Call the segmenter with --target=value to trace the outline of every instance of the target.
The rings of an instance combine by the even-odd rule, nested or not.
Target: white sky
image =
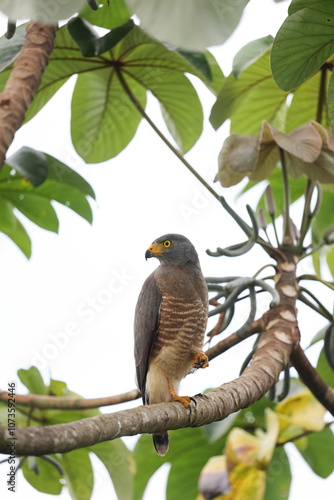
[[[0,291],[0,301],[3,306],[0,317],[3,351],[0,376],[0,388],[6,388],[9,380],[17,380],[16,370],[36,364],[44,376],[66,381],[70,389],[87,398],[117,394],[134,388],[133,336],[132,326],[135,303],[143,281],[157,263],[144,260],[145,250],[155,238],[168,232],[183,233],[193,242],[199,254],[204,275],[252,275],[264,264],[264,254],[260,249],[235,260],[215,259],[207,256],[205,250],[240,242],[244,237],[234,222],[166,147],[145,122],[141,124],[135,138],[126,150],[113,160],[97,165],[85,165],[75,152],[70,142],[69,120],[70,114],[70,90],[73,80],[28,124],[17,133],[10,153],[25,145],[50,153],[66,163],[83,175],[95,190],[97,202],[92,202],[94,221],[92,226],[64,207],[56,205],[60,221],[59,236],[46,232],[24,221],[33,242],[33,255],[29,262],[6,236],[0,236],[0,257],[3,264]],[[233,55],[248,41],[270,34],[274,35],[286,16],[287,2],[277,4],[268,0],[253,0],[248,7],[239,28],[225,46],[212,50],[226,73],[230,72]],[[182,385],[184,393],[193,394],[237,377],[241,363],[250,350],[251,341],[242,344],[212,362],[209,368],[187,378]],[[334,487],[334,474],[325,481],[314,475],[292,446],[289,454],[294,477],[289,500],[312,499],[315,491],[324,500],[331,498]],[[228,130],[226,126],[215,132],[206,119],[205,130],[199,142],[187,155],[188,161],[211,183],[217,170],[217,157]],[[101,464],[95,459],[97,479],[92,499],[115,498],[110,480]],[[305,346],[323,324],[318,316],[301,316],[301,323]],[[164,500],[164,494],[157,494],[166,478],[166,471],[160,470],[152,482],[144,500]],[[48,498],[29,486],[20,474],[17,481],[18,490],[14,499]],[[201,85],[196,85],[204,102],[207,119],[214,97]],[[156,102],[149,98],[148,114],[165,130]],[[0,469],[0,498],[11,498],[6,488],[3,465]],[[256,204],[253,193],[242,198],[238,205],[239,213],[246,214],[245,203]],[[224,195],[231,203],[239,189],[224,190]],[[102,411],[116,411],[139,404],[135,402]],[[311,271],[309,264],[303,262],[303,272]],[[26,392],[24,387],[18,382],[18,393]],[[66,491],[59,497],[63,500],[70,497]],[[130,438],[125,441],[132,447],[134,439]],[[215,184],[215,189],[222,193],[222,188]]]

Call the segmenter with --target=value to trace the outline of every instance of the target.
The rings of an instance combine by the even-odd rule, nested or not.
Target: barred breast
[[[208,314],[208,299],[207,286],[200,271],[192,271],[191,275],[185,270],[178,269],[174,272],[169,270],[168,278],[157,276],[158,287],[162,281],[161,287],[162,299],[159,317],[160,319],[156,338],[151,355],[151,362],[159,364],[160,370],[164,371],[167,376],[174,380],[183,378],[191,369],[195,353],[202,350]]]

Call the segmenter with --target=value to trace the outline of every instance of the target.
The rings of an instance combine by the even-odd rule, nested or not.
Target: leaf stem
[[[129,87],[117,65],[116,64],[115,69],[120,82],[128,96],[138,111],[167,146],[187,168],[202,184],[224,207],[236,221],[240,225],[239,221],[240,217],[233,211],[231,207],[227,209],[224,202],[229,206],[225,201],[203,178],[190,164],[184,157],[180,151],[176,148],[173,145],[165,136],[146,113],[145,111]],[[281,252],[261,238],[257,238],[256,242],[260,244],[271,256],[276,253],[276,254],[280,255]],[[251,228],[247,227],[251,230]]]
[[[318,104],[316,118],[317,123],[321,123],[323,115],[323,114],[324,103],[326,99],[326,95],[327,73],[327,69],[326,65],[327,64],[323,65],[321,69],[321,73],[319,89]]]
[[[130,99],[138,111],[141,115],[149,124],[157,134],[168,147],[186,167],[202,184],[220,203],[220,196],[202,177],[190,164],[184,157],[180,151],[176,148],[173,145],[165,136],[146,113],[145,111],[130,89],[121,72],[117,66],[115,66],[116,72],[122,86]]]
[[[286,164],[285,157],[283,149],[279,147],[279,151],[282,169],[283,182],[284,200],[284,205],[283,228],[283,243],[287,243],[291,244],[292,240],[290,228],[290,191],[288,177]]]

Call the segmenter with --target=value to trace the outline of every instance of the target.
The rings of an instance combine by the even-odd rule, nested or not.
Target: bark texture
[[[250,367],[246,369],[242,376],[211,391],[207,394],[196,397],[196,406],[192,405],[190,410],[185,409],[180,403],[165,403],[148,406],[143,406],[110,414],[106,414],[69,423],[45,427],[17,428],[16,433],[16,453],[21,456],[28,455],[40,455],[54,453],[62,453],[120,437],[146,433],[158,433],[165,430],[170,430],[192,426],[196,427],[226,418],[230,414],[240,409],[248,406],[263,396],[277,379],[280,372],[289,358],[292,347],[292,341],[285,339],[281,341],[268,335],[267,341],[263,341],[262,345],[257,352]],[[0,453],[8,453],[8,444],[11,439],[5,426],[0,426]],[[274,349],[274,356],[268,351]]]
[[[13,140],[15,133],[22,124],[24,120],[26,112],[38,88],[44,71],[47,64],[54,45],[54,40],[57,29],[57,26],[47,26],[34,22],[27,25],[27,32],[24,44],[20,53],[14,63],[13,69],[5,86],[4,90],[0,95],[0,169],[3,165],[7,151]]]
[[[16,454],[21,456],[63,453],[121,437],[145,433],[157,433],[191,426],[196,427],[226,418],[230,414],[250,405],[265,395],[277,380],[281,372],[289,362],[293,363],[303,381],[324,406],[334,415],[334,391],[327,386],[310,364],[299,344],[296,301],[298,296],[298,284],[296,278],[296,268],[297,260],[291,247],[281,248],[280,252],[283,257],[277,262],[275,280],[275,286],[280,296],[280,303],[268,311],[250,327],[249,333],[261,332],[261,336],[251,362],[240,377],[211,390],[208,394],[195,396],[196,403],[186,410],[179,402],[157,404],[149,406],[142,406],[109,414],[105,414],[69,423],[44,427],[17,428],[15,434]],[[239,342],[233,335],[218,344],[219,348],[207,351],[211,359],[235,344]],[[0,453],[9,454],[8,449],[13,438],[8,435],[6,426],[0,426]],[[130,395],[133,399],[138,395],[134,392],[127,395],[120,395],[119,402]],[[83,406],[88,402],[83,400]]]

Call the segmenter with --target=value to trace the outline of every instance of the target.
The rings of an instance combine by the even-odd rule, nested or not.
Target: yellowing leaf
[[[242,180],[246,175],[250,175],[255,168],[258,157],[258,137],[250,135],[240,136],[232,133],[225,141],[222,149],[219,155],[218,161],[219,165],[219,171],[215,179],[215,181],[219,180],[224,187],[228,187],[236,184]]]
[[[268,408],[265,410],[266,418],[266,433],[261,429],[257,429],[255,433],[259,441],[258,458],[258,462],[265,465],[266,468],[272,457],[274,451],[278,436],[279,430],[279,420],[277,414],[273,411]]]
[[[230,487],[226,463],[226,456],[221,455],[219,456],[214,456],[210,458],[202,470],[199,481],[199,486],[200,494],[203,494],[203,496],[198,498],[213,498],[230,492]]]
[[[317,400],[310,391],[306,390],[288,398],[276,406],[276,411],[278,412],[280,419],[280,426],[281,430],[287,429],[288,425],[292,426],[296,426],[309,431],[319,431],[323,429],[325,424],[324,417],[326,410]]]
[[[279,148],[284,152],[288,172],[293,178],[297,178],[305,174],[310,179],[324,183],[334,183],[334,154],[333,139],[321,125],[313,121],[298,127],[288,134],[283,133],[267,122],[263,121],[260,132],[258,136],[249,135],[241,136],[234,134],[227,138],[219,155],[219,170],[215,180],[219,180],[224,188],[237,184],[247,175],[251,181],[261,181],[268,177],[279,160]]]
[[[322,137],[311,123],[308,123],[297,128],[287,135],[273,128],[273,136],[276,143],[287,152],[306,162],[314,162],[318,157],[321,151],[322,143]]]
[[[231,492],[221,497],[222,500],[261,500],[264,498],[265,488],[265,472],[254,467],[248,467],[242,464],[238,464],[230,474]]]
[[[240,428],[233,428],[228,437],[225,450],[227,458],[227,467],[230,472],[239,462],[250,467],[256,467],[260,469],[266,469],[271,459],[277,440],[279,429],[279,423],[277,415],[271,409],[266,409],[267,433],[258,428],[255,436],[249,433]]]

